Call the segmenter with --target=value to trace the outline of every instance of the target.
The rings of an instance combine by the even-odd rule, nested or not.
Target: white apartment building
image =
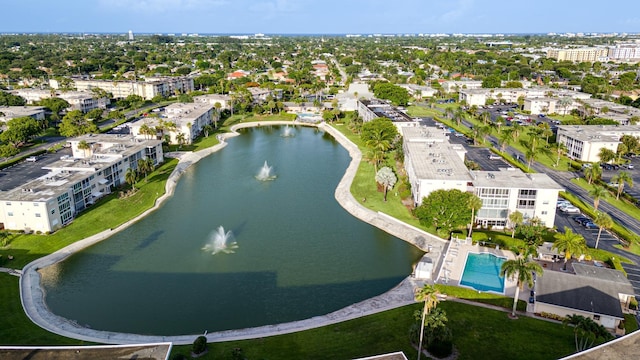
[[[161,143],[159,140],[138,140],[128,136],[100,134],[102,135],[85,135],[69,140],[73,150],[73,156],[64,156],[58,161],[44,168],[49,171],[46,175],[29,181],[16,188],[0,193],[0,226],[6,229],[43,232],[52,232],[71,222],[79,212],[83,210],[100,198],[110,193],[112,189],[125,183],[125,174],[128,168],[137,168],[137,160],[150,157],[156,166],[164,161]],[[88,143],[91,148],[84,150],[78,149],[78,145],[82,140]]]
[[[179,93],[187,93],[194,90],[193,78],[181,76],[179,77],[158,77],[148,78],[144,81],[121,81],[99,80],[86,80],[74,79],[74,87],[79,91],[89,91],[94,88],[99,88],[107,92],[112,94],[114,98],[125,98],[131,95],[137,95],[147,100],[150,100],[158,95],[167,97],[174,96]],[[49,85],[53,88],[58,88],[58,82],[52,78]]]
[[[558,126],[557,142],[564,144],[567,149],[567,155],[573,159],[585,162],[600,162],[599,153],[601,148],[605,148],[615,152],[620,143],[620,139],[623,135],[640,136],[640,125],[629,125],[625,126],[609,125],[567,125],[565,126]]]
[[[110,102],[108,98],[96,98],[95,94],[89,91],[56,91],[37,89],[32,89],[27,88],[10,91],[15,95],[21,96],[30,104],[36,103],[46,98],[57,97],[67,101],[70,105],[69,110],[80,110],[85,113],[97,108],[105,109]]]
[[[613,60],[636,60],[640,59],[640,46],[637,44],[620,44],[613,47],[609,48],[608,57]]]
[[[26,117],[31,117],[38,121],[45,120],[45,111],[44,107],[34,106],[0,106],[0,121],[5,122],[15,118]]]
[[[450,143],[444,131],[436,127],[404,127],[400,129],[404,139],[405,168],[412,188],[414,202],[418,207],[432,191],[444,189],[456,189],[476,194],[482,200],[483,205],[476,215],[476,224],[485,227],[504,228],[507,224],[509,214],[516,210],[522,213],[526,219],[537,217],[548,227],[553,227],[555,219],[555,211],[558,192],[564,190],[544,173],[526,174],[519,169],[507,168],[497,171],[469,171],[464,163],[465,151],[461,145],[454,145]]]
[[[531,113],[535,114],[540,113],[554,113],[552,112],[537,112],[533,110],[539,110],[546,106],[551,107],[555,106],[555,110],[565,111],[565,109],[556,105],[551,105],[552,98],[559,99],[564,97],[568,97],[574,100],[580,100],[589,99],[592,95],[585,93],[563,89],[555,89],[547,87],[535,87],[531,88],[495,88],[491,89],[487,88],[467,90],[460,90],[460,100],[465,102],[470,106],[484,106],[489,98],[495,101],[502,101],[506,103],[517,103],[519,98],[524,98],[524,110],[530,110],[526,107],[529,106]],[[547,97],[547,100],[540,100],[534,101],[534,99],[543,99]],[[566,110],[576,109],[574,104],[573,107]],[[529,104],[526,103],[529,99]]]
[[[437,90],[428,86],[419,85],[413,84],[402,84],[398,85],[406,89],[410,95],[414,97],[419,100],[425,98],[430,98],[434,96],[437,92]]]
[[[441,85],[444,91],[448,93],[462,91],[460,90],[465,90],[482,89],[482,81],[470,80],[462,80],[454,81],[444,81]]]
[[[230,95],[218,94],[207,94],[205,95],[201,95],[193,97],[194,103],[204,103],[214,105],[214,108],[216,103],[220,103],[220,109],[231,109],[232,103],[232,99]]]
[[[145,124],[150,127],[156,127],[159,121],[166,123],[172,123],[176,126],[170,128],[164,127],[164,133],[169,135],[169,142],[172,144],[180,144],[179,138],[183,136],[184,140],[183,144],[191,144],[194,139],[201,133],[204,126],[212,123],[216,112],[213,105],[206,103],[175,103],[165,107],[162,118],[143,118],[129,124],[132,135],[139,139],[147,139],[149,136],[145,134],[140,134],[140,128]]]

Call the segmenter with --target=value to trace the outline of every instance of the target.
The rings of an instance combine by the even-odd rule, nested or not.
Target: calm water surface
[[[282,137],[284,127],[246,129],[241,136],[230,139],[227,147],[192,166],[180,179],[174,195],[163,207],[119,234],[42,271],[47,304],[54,313],[88,327],[101,330],[158,335],[179,335],[258,326],[298,320],[328,313],[387,291],[409,274],[422,253],[412,246],[353,217],[340,207],[334,197],[334,191],[350,161],[348,153],[331,136],[315,129],[295,128],[294,137]],[[219,226],[231,231],[238,246],[233,253],[212,254],[203,250]],[[273,167],[274,181],[261,182],[255,178],[265,160]]]

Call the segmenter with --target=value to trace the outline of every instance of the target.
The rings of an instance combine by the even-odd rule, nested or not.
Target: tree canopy
[[[398,106],[402,106],[407,105],[410,99],[410,96],[408,92],[405,88],[386,82],[374,82],[371,86],[375,97],[382,99],[390,100],[394,105]]]
[[[96,133],[98,129],[95,123],[86,119],[83,114],[80,110],[74,110],[67,113],[62,120],[59,129],[60,134],[67,137],[73,137],[89,133]]]
[[[415,209],[415,214],[423,225],[430,226],[434,226],[440,232],[447,235],[456,229],[464,228],[471,221],[471,210],[469,207],[469,199],[473,194],[455,189],[450,190],[437,190],[430,193],[429,196],[424,198],[421,205]]]

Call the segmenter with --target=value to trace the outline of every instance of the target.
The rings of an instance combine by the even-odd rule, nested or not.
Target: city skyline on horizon
[[[629,0],[619,0],[614,7],[598,6],[591,0],[576,3],[541,0],[532,5],[526,1],[495,0],[489,5],[476,0],[434,0],[426,4],[419,0],[399,0],[392,3],[381,0],[354,0],[348,1],[326,0],[320,3],[304,0],[143,0],[139,1],[111,0],[87,0],[80,5],[72,0],[47,1],[41,0],[26,0],[2,5],[6,14],[28,14],[30,21],[26,22],[22,16],[7,16],[0,25],[0,33],[85,33],[126,34],[129,30],[139,34],[253,34],[257,33],[284,35],[404,34],[493,34],[602,33],[640,33],[640,17],[636,11],[621,10],[640,10],[640,5]]]

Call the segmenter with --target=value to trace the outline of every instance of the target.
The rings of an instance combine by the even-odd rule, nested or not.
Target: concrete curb
[[[107,230],[72,244],[56,252],[31,262],[24,267],[20,281],[20,293],[24,311],[33,322],[47,331],[71,338],[105,344],[126,344],[168,342],[180,345],[191,344],[199,334],[175,336],[153,336],[103,331],[82,327],[78,324],[50,312],[44,300],[45,296],[38,270],[61,261],[74,253],[105,239],[116,233],[125,229],[157,209],[173,194],[178,180],[187,168],[207,156],[218,151],[226,146],[225,139],[240,135],[237,131],[239,129],[264,125],[288,125],[317,126],[312,124],[288,121],[243,123],[232,126],[231,132],[219,135],[220,144],[197,152],[181,153],[179,163],[167,180],[166,193],[156,200],[154,207],[115,229]],[[415,302],[413,296],[414,288],[423,286],[424,282],[408,277],[394,288],[380,295],[346,307],[332,313],[303,320],[280,324],[210,333],[206,335],[209,342],[217,342],[257,338],[306,330],[341,322],[407,305]],[[331,134],[348,150],[352,160],[336,189],[335,196],[340,205],[354,216],[418,247],[426,251],[430,249],[438,264],[434,272],[441,266],[442,255],[446,250],[448,242],[397,220],[387,215],[370,210],[359,204],[350,193],[350,187],[362,157],[358,148],[341,133],[332,127],[322,123],[316,127]]]

